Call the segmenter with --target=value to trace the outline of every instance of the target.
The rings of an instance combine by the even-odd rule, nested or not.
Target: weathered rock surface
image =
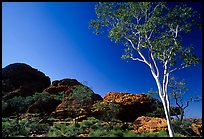
[[[65,92],[66,95],[69,91],[70,93],[70,88],[73,86],[79,85],[83,85],[75,79],[71,79],[67,78],[66,79],[58,80],[53,81],[51,85],[43,91],[50,93],[51,94],[56,94],[60,92]]]
[[[198,136],[202,136],[202,123],[193,123],[191,126],[191,128],[195,134],[196,133]]]
[[[167,124],[166,120],[161,118],[157,118],[151,117],[150,117],[143,116],[139,117],[135,120],[133,124],[134,124],[134,131],[135,133],[150,132],[156,132],[162,130],[167,131]]]
[[[50,85],[50,78],[40,71],[26,64],[22,63],[16,63],[8,65],[4,68],[2,68],[2,99],[6,100],[11,98],[15,96],[28,96],[32,95],[36,92],[41,92]]]
[[[109,92],[109,93],[105,95],[103,101],[106,102],[110,102],[120,104],[120,108],[118,116],[117,116],[120,120],[125,121],[133,121],[138,117],[144,115],[148,112],[150,112],[154,110],[155,108],[154,103],[151,99],[150,100],[146,94],[133,94],[117,92]]]
[[[76,116],[90,114],[90,110],[89,110],[95,102],[103,100],[101,99],[103,98],[99,95],[94,93],[91,89],[74,79],[69,79],[65,78],[67,79],[57,80],[52,82],[52,86],[51,84],[47,89],[43,90],[51,94],[58,94],[59,92],[63,92],[63,98],[62,102],[58,105],[53,113],[55,115],[62,118],[62,117],[66,117],[68,115],[74,115]],[[74,98],[70,98],[73,97],[74,95]]]
[[[135,103],[146,104],[152,103],[152,99],[151,101],[146,94],[132,94],[128,93],[116,92],[110,92],[104,96],[104,101],[108,102],[112,102],[121,104],[126,105],[134,105]]]

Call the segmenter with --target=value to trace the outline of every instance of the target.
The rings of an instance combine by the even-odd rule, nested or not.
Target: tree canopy
[[[122,56],[123,59],[130,58],[133,60],[137,60],[145,62],[144,60],[137,57],[137,55],[134,50],[138,51],[141,57],[140,53],[146,56],[151,52],[153,57],[163,63],[167,62],[171,66],[170,73],[177,69],[187,67],[193,64],[197,64],[200,60],[196,55],[192,53],[193,48],[192,45],[186,46],[182,43],[182,38],[184,34],[191,32],[194,25],[198,25],[200,27],[199,19],[200,17],[198,13],[193,8],[189,7],[185,4],[173,5],[168,6],[166,2],[121,2],[113,3],[100,3],[95,6],[96,13],[97,15],[97,19],[91,21],[90,26],[96,29],[96,34],[100,34],[102,30],[106,27],[108,32],[108,35],[112,41],[119,42],[123,43],[126,47]],[[144,50],[148,48],[148,52]],[[146,62],[151,62],[151,57],[150,60]]]

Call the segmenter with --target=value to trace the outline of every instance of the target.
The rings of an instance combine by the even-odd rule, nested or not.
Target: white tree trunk
[[[162,87],[160,82],[159,81],[159,77],[155,76],[155,75],[153,72],[152,74],[156,82],[158,88],[159,94],[161,100],[163,105],[166,118],[167,122],[168,129],[169,135],[170,137],[174,137],[174,133],[172,124],[171,124],[170,109],[168,97],[167,91],[162,90]]]
[[[170,111],[167,104],[168,102],[166,101],[169,101],[164,98],[160,98],[162,99],[162,103],[163,105],[166,118],[167,122],[168,129],[169,135],[170,137],[174,137],[174,133],[172,124],[171,123]]]
[[[153,63],[147,60],[140,50],[140,48],[139,46],[141,38],[139,36],[138,47],[136,48],[133,43],[130,39],[126,38],[130,43],[133,49],[136,50],[142,59],[136,58],[131,57],[132,60],[137,60],[144,63],[148,65],[155,80],[158,88],[159,96],[161,100],[163,105],[166,118],[167,122],[168,129],[169,135],[170,137],[174,137],[173,126],[172,128],[170,113],[170,107],[168,97],[167,91],[168,81],[169,73],[171,72],[167,72],[167,67],[168,61],[165,62],[164,66],[164,70],[163,86],[161,86],[161,84],[159,80],[159,75],[160,75],[158,67],[154,58],[152,52],[150,53],[151,59],[153,62]],[[145,38],[148,40],[151,38]],[[151,44],[150,45],[151,47]]]

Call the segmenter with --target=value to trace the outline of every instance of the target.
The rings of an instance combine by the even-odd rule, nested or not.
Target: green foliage
[[[145,115],[152,117],[166,118],[165,117],[164,109],[161,107],[157,107],[154,111],[150,112],[149,112]]]
[[[28,107],[30,105],[34,102],[34,101],[31,96],[26,97],[16,96],[12,98],[7,100],[6,102],[11,109],[15,109],[17,113],[25,111]]]
[[[181,123],[179,119],[173,119],[172,122],[175,133],[186,136],[195,136],[196,134],[192,131],[191,126],[191,125],[193,122],[186,120],[185,120]]]
[[[38,133],[47,132],[49,127],[48,126],[47,124],[41,124],[33,122],[26,120],[20,120],[20,121],[16,119],[2,118],[2,137],[13,137],[22,136],[27,137],[33,133]]]
[[[6,103],[6,102],[2,100],[2,112],[3,114],[4,110],[8,108],[8,103]]]
[[[88,136],[91,137],[123,137],[123,131],[119,129],[111,129],[113,130],[105,129],[98,129],[94,131],[91,131]]]
[[[62,93],[64,92],[60,92],[60,93],[56,95],[52,95],[47,92],[41,92],[43,93],[36,92],[36,93],[32,95],[34,96],[21,97],[23,96],[16,96],[12,98],[5,101],[2,101],[2,110],[5,110],[8,106],[11,109],[15,110],[14,114],[15,113],[21,113],[26,111],[28,107],[34,103],[34,102],[39,101],[49,101],[47,100],[55,98],[53,99],[57,100],[62,100]]]
[[[84,101],[91,100],[91,98],[93,95],[93,91],[91,91],[88,87],[81,85],[75,85],[77,86],[73,86],[72,91],[69,95],[68,98],[69,99],[79,100],[82,101],[82,104]]]
[[[62,102],[63,98],[63,95],[64,91],[60,92],[57,93],[59,94],[51,94],[52,97],[56,100],[61,100]]]
[[[108,35],[110,39],[116,43],[120,42],[124,44],[125,48],[122,57],[124,59],[128,58],[132,58],[134,54],[133,50],[140,51],[144,49],[152,53],[155,58],[163,63],[168,60],[169,66],[180,66],[184,63],[186,67],[200,62],[199,58],[193,54],[192,48],[191,46],[187,47],[182,45],[182,36],[192,31],[192,28],[195,26],[200,27],[200,15],[192,8],[183,3],[179,3],[173,6],[169,6],[164,2],[121,2],[100,2],[95,6],[95,10],[97,17],[96,19],[90,22],[90,27],[95,29],[98,35],[102,30],[107,29]]]
[[[53,127],[50,128],[48,133],[48,137],[78,137],[79,134],[83,133],[83,129],[81,128],[80,128],[74,124],[70,125],[62,124],[54,124]]]
[[[102,112],[103,115],[101,115],[101,120],[109,121],[112,120],[117,119],[117,116],[119,112],[120,105],[115,103],[103,102],[98,102],[96,103],[92,106],[96,109],[97,109]]]
[[[43,100],[47,98],[48,97],[50,97],[49,93],[45,92],[39,93],[40,92],[36,92],[33,96],[33,100],[35,101],[39,100]]]
[[[96,117],[88,117],[87,120],[83,120],[81,123],[82,126],[83,124],[89,127],[94,124],[98,123],[100,120],[95,118]]]
[[[49,128],[48,124],[41,124],[33,122],[27,125],[29,126],[27,127],[30,133],[38,133],[36,134],[44,133],[48,132]]]

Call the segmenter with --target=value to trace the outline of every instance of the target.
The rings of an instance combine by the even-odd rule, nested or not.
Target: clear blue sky
[[[72,78],[76,79],[80,82],[88,81],[88,86],[91,87],[94,92],[99,94],[103,97],[107,93],[111,91],[135,93],[147,93],[151,87],[156,91],[156,84],[147,66],[140,62],[127,62],[120,58],[123,53],[123,47],[110,41],[106,34],[99,36],[93,35],[93,30],[88,28],[90,20],[95,19],[96,17],[94,9],[95,2],[15,2],[2,2],[2,68],[12,63],[20,62],[28,64],[44,73],[51,78],[51,81],[67,78]],[[189,90],[187,98],[196,94],[202,96],[202,64],[176,72],[176,75],[187,80]],[[186,38],[186,42],[195,44],[196,53],[200,56],[202,56],[202,31],[194,32]],[[197,102],[195,103],[191,103],[189,108],[186,111],[186,117],[202,117],[202,102]],[[201,12],[201,7],[202,3],[192,3],[192,6]]]

